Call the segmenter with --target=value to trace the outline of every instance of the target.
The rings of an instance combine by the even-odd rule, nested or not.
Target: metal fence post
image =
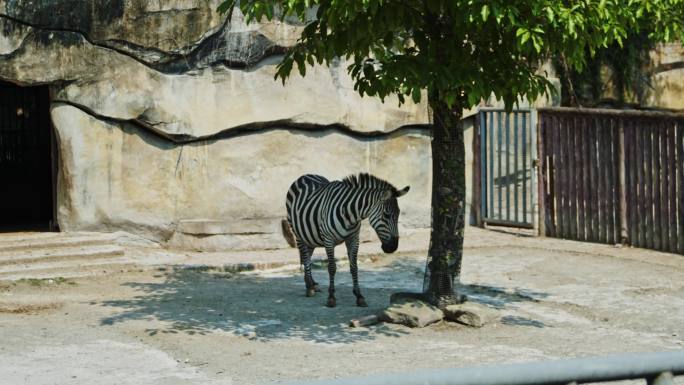
[[[473,137],[472,148],[473,156],[472,179],[471,212],[473,213],[475,225],[479,227],[483,227],[483,207],[482,195],[483,191],[482,174],[483,167],[482,150],[482,135],[483,113],[478,111],[475,116],[475,123],[473,129]]]
[[[531,176],[533,217],[537,222],[538,236],[542,237],[546,237],[545,214],[545,190],[543,173],[545,168],[544,163],[545,150],[543,147],[543,124],[538,123],[538,113],[536,109],[532,109],[530,114],[531,128],[531,140],[532,160],[533,164],[536,168],[535,172],[533,171]],[[535,182],[537,187],[535,190]],[[535,181],[535,174],[537,177]]]

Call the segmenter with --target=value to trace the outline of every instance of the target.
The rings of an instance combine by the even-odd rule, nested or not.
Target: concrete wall
[[[218,1],[186,0],[163,2],[142,0],[105,2],[87,0],[74,7],[71,0],[30,3],[0,0],[0,79],[24,86],[49,84],[52,95],[51,114],[59,150],[57,218],[62,231],[128,231],[177,246],[204,249],[285,247],[281,231],[285,194],[291,182],[304,173],[319,173],[333,180],[357,172],[370,172],[400,187],[411,185],[411,192],[401,199],[402,215],[400,222],[404,232],[429,227],[431,172],[429,118],[426,104],[407,103],[399,108],[397,100],[359,97],[342,61],[309,69],[305,78],[296,74],[284,85],[272,79],[285,48],[294,43],[303,26],[277,23],[246,25],[238,11],[230,21],[215,12]]]
[[[684,45],[681,43],[660,44],[650,54],[653,70],[652,87],[648,92],[646,106],[651,107],[664,108],[678,110],[684,110]]]

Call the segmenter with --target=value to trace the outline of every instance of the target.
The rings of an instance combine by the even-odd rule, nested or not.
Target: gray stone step
[[[14,266],[25,265],[47,261],[89,260],[103,258],[124,256],[124,249],[117,245],[83,245],[82,243],[78,246],[69,244],[59,247],[16,250],[9,251],[0,249],[0,272],[4,269],[10,269]]]
[[[0,242],[7,240],[37,239],[45,239],[64,236],[65,234],[69,234],[71,233],[49,232],[43,232],[23,231],[18,232],[8,232],[0,233]],[[93,234],[89,232],[85,233],[81,232],[76,233],[79,234]]]
[[[109,234],[78,234],[68,235],[60,233],[43,233],[47,235],[39,233],[28,235],[4,235],[0,236],[0,253],[11,252],[28,252],[37,250],[96,245],[109,245],[115,243],[115,237]]]
[[[85,261],[78,263],[68,262],[64,261],[17,266],[13,269],[4,269],[7,267],[0,267],[0,280],[10,281],[14,281],[22,279],[41,279],[61,277],[64,278],[72,278],[103,275],[125,271],[136,271],[144,269],[125,257],[118,257],[99,260]]]

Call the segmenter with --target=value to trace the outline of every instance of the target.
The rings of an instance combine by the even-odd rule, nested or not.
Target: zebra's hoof
[[[315,289],[307,289],[306,292],[306,297],[313,297],[315,294]]]
[[[361,297],[359,298],[357,298],[356,302],[357,306],[362,307],[368,307],[368,305],[366,301],[365,302],[365,298]]]
[[[326,305],[326,306],[330,308],[335,307],[336,307],[336,299],[334,298],[328,298]]]
[[[314,284],[313,289],[316,292],[321,292],[322,290],[318,284]]]

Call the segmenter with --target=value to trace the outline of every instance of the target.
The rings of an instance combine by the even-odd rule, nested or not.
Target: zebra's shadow
[[[375,339],[379,336],[399,337],[409,333],[408,329],[396,325],[380,324],[364,328],[352,328],[348,326],[350,320],[379,312],[387,306],[391,293],[407,287],[400,286],[404,283],[394,277],[382,277],[382,270],[360,271],[363,292],[369,303],[369,308],[356,307],[348,271],[339,266],[336,283],[337,308],[324,307],[327,297],[327,271],[313,272],[324,289],[314,297],[306,298],[302,274],[298,270],[253,274],[234,274],[184,270],[167,273],[161,282],[131,282],[124,284],[140,292],[138,296],[101,302],[93,304],[115,308],[117,313],[101,320],[103,326],[134,320],[152,320],[150,329],[145,330],[151,335],[159,333],[181,333],[194,334],[227,333],[263,341],[294,338],[326,344],[355,342]],[[416,272],[407,272],[408,277],[416,276],[416,284],[423,283]]]

